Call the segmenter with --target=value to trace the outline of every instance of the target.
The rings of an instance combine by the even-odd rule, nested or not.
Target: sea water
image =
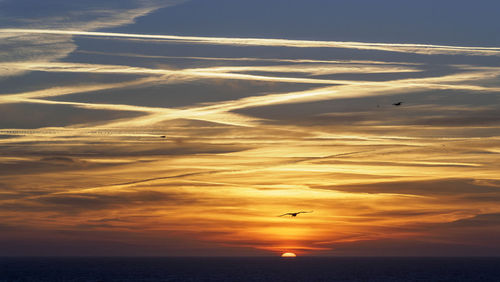
[[[205,257],[193,258],[124,258],[82,257],[76,258],[58,257],[56,258],[0,258],[0,281],[48,281],[52,282],[63,281],[225,281],[500,281],[500,258],[347,258],[325,257],[269,258],[254,257],[222,258]]]

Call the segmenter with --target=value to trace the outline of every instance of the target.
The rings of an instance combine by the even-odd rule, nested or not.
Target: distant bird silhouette
[[[160,136],[160,138],[166,138],[166,136],[162,135],[164,136]]]
[[[301,212],[286,213],[278,216],[280,217],[290,215],[291,217],[295,217],[299,214],[304,213],[311,213],[314,211],[299,211]]]
[[[395,106],[400,106],[403,102],[398,102],[396,103],[391,104]]]

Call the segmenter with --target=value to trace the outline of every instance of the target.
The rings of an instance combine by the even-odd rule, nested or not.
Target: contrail
[[[275,47],[317,48],[343,48],[363,50],[378,50],[395,52],[425,54],[448,54],[453,55],[457,54],[464,55],[495,56],[500,56],[500,47],[478,47],[458,46],[419,44],[391,43],[373,43],[361,42],[327,41],[299,40],[283,39],[245,38],[210,37],[190,36],[164,35],[133,34],[127,33],[98,32],[67,30],[20,29],[0,29],[0,33],[18,33],[41,34],[69,35],[82,36],[109,37],[163,40],[174,42],[225,45],[264,46]]]

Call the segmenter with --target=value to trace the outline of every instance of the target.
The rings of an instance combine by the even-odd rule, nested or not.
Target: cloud
[[[32,3],[28,0],[9,0],[2,3],[0,27],[29,27],[60,28],[92,30],[115,27],[132,23],[138,17],[144,16],[157,9],[180,3],[183,1],[128,1],[118,8],[111,2],[95,1],[82,3],[57,0],[44,2],[45,7],[36,2]],[[34,62],[45,63],[59,60],[65,57],[76,49],[71,35],[25,34],[5,32],[0,35],[0,62]],[[0,67],[0,77],[5,76],[21,75],[27,71]],[[52,11],[54,15],[47,15],[47,7],[58,7]],[[24,7],[23,13],[19,16],[19,7]]]
[[[448,201],[454,203],[468,202],[467,206],[472,212],[482,209],[481,203],[497,202],[500,198],[500,193],[496,187],[481,185],[481,182],[471,179],[438,179],[436,180],[414,181],[399,181],[364,184],[325,186],[313,186],[314,188],[327,189],[352,193],[393,194],[393,193],[424,196]],[[417,211],[407,210],[399,210],[379,212],[374,213],[373,215],[381,215],[387,212],[393,213],[393,216],[417,215],[421,212],[425,213],[429,212],[421,209]],[[431,213],[447,213],[442,209],[437,210],[432,210]],[[465,211],[466,207],[462,207],[460,210]]]
[[[487,236],[474,238],[474,233],[486,231],[497,235],[499,150],[497,109],[500,69],[492,65],[500,52],[499,48],[353,42],[230,38],[132,34],[85,31],[132,22],[136,18],[162,6],[163,2],[126,1],[109,3],[91,2],[93,6],[79,13],[82,3],[68,3],[73,22],[55,12],[48,17],[25,19],[30,23],[0,30],[6,57],[19,47],[19,57],[14,56],[0,67],[3,75],[32,72],[17,79],[10,78],[0,97],[1,126],[0,137],[0,202],[2,225],[0,240],[31,245],[38,255],[47,253],[44,245],[64,247],[76,252],[91,246],[109,246],[110,253],[163,254],[180,253],[205,254],[213,250],[226,254],[234,251],[252,254],[290,249],[302,252],[353,255],[375,254],[386,248],[388,254],[401,255],[405,247],[413,255],[436,254],[435,248],[450,253],[488,254],[480,240],[493,244],[498,242]],[[87,37],[73,55],[62,60],[78,35]],[[307,209],[315,212],[292,219],[276,215]],[[31,253],[31,249],[23,246],[17,253]],[[29,29],[41,21],[48,25]],[[432,57],[424,54],[461,55]],[[400,108],[392,104],[402,100]],[[162,245],[168,239],[175,243]]]

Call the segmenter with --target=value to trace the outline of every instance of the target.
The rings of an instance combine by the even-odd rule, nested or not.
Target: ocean
[[[500,281],[500,258],[349,258],[327,257],[271,258],[251,257],[224,258],[202,257],[193,258],[141,257],[80,257],[18,258],[0,258],[0,281],[48,281],[52,282],[65,281],[189,281]]]

